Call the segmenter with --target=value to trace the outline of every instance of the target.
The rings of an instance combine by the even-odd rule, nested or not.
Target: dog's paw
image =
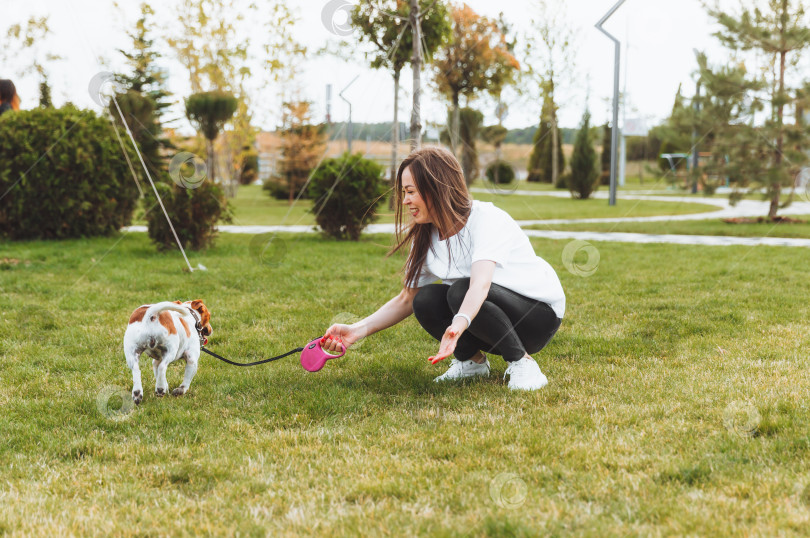
[[[186,391],[185,387],[181,385],[172,391],[172,395],[175,396],[182,396]]]
[[[166,393],[165,389],[161,388],[156,388],[155,391],[155,395],[158,397],[163,397]]]
[[[143,396],[141,390],[134,390],[132,394],[133,400],[136,405],[140,404],[142,402]]]

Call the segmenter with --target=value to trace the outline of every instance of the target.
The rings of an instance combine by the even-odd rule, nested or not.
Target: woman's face
[[[402,181],[402,190],[403,204],[409,212],[414,222],[418,224],[427,224],[432,223],[432,219],[426,203],[418,191],[408,166],[403,172],[401,177]]]

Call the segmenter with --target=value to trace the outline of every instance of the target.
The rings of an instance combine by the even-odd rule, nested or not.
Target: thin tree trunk
[[[782,97],[784,93],[784,79],[786,64],[786,51],[780,51],[780,63],[779,86],[778,94],[779,102],[777,113],[777,129],[776,152],[774,161],[775,167],[780,168],[782,161],[782,152],[784,139],[783,132],[783,121],[784,105]],[[773,190],[768,217],[772,220],[777,216],[782,186],[780,180],[771,186]],[[786,4],[787,0],[783,0],[783,10],[786,10]]]
[[[412,108],[410,132],[411,142],[411,151],[421,148],[421,107],[420,103],[421,93],[421,75],[422,61],[421,38],[421,17],[418,0],[410,0],[410,21],[413,37],[413,56],[411,62],[413,73],[413,104]]]
[[[554,110],[553,103],[552,105],[552,144],[552,184],[556,186],[558,182],[559,170],[558,133],[556,114]]]
[[[397,193],[392,192],[396,185],[397,163],[397,158],[399,139],[398,104],[400,70],[394,71],[394,116],[393,121],[392,144],[391,159],[390,182],[392,193],[389,199],[389,210],[394,208]]]
[[[501,100],[501,96],[499,93],[498,98],[498,103],[497,107],[498,117],[498,125],[502,127],[502,122],[503,118],[502,109],[503,105]],[[500,162],[502,153],[501,149],[501,145],[502,141],[500,141],[495,144],[495,161],[496,163]],[[498,171],[500,167],[496,166],[495,170],[495,174],[496,180],[498,177]]]
[[[241,177],[243,173],[244,169],[244,164],[241,164],[234,175],[231,180],[231,191],[229,197],[233,199],[237,196],[238,189],[241,184]]]
[[[559,140],[558,123],[557,125],[555,94],[554,73],[553,68],[549,74],[549,87],[551,106],[551,138],[552,154],[551,156],[552,170],[551,184],[556,186],[558,182],[559,172],[559,155],[558,148]]]
[[[226,158],[228,173],[225,179],[224,185],[225,196],[230,199],[235,197],[237,188],[241,175],[242,165],[234,171],[234,157],[230,145],[226,144],[224,157]]]
[[[215,162],[214,147],[213,140],[206,139],[208,158],[208,164],[207,162],[208,170],[208,176],[212,183],[215,181],[216,174],[215,173]]]
[[[452,120],[451,118],[450,135],[451,149],[452,153],[458,157],[457,150],[459,145],[460,133],[460,117],[459,98],[457,94],[453,97]]]

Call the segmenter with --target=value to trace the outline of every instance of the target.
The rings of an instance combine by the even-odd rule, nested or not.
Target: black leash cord
[[[305,348],[300,347],[281,355],[267,359],[259,361],[248,363],[241,363],[233,362],[215,353],[210,351],[204,347],[201,347],[201,350],[214,357],[222,361],[235,366],[245,367],[257,365],[277,360],[288,356],[292,354],[302,352]]]

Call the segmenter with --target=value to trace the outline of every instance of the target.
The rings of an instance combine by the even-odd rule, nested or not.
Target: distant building
[[[277,173],[277,164],[280,157],[281,140],[278,134],[274,132],[260,131],[256,137],[256,149],[258,153],[258,180],[263,182]]]

